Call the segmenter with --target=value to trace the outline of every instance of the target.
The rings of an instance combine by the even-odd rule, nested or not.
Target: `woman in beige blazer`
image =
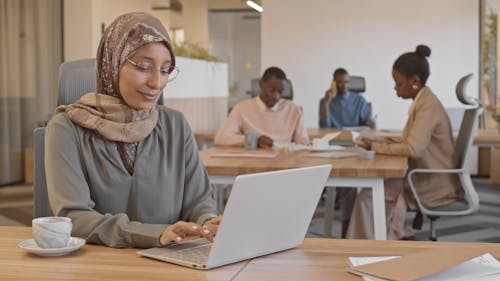
[[[455,169],[457,164],[454,149],[451,126],[448,116],[439,100],[425,84],[429,75],[429,65],[427,59],[431,52],[430,48],[423,45],[418,45],[415,52],[404,53],[394,63],[392,73],[395,84],[395,89],[398,96],[404,99],[414,99],[408,113],[408,117],[401,140],[393,140],[375,141],[365,138],[361,139],[361,145],[380,154],[400,155],[409,157],[409,170],[416,168],[437,169]],[[406,237],[404,224],[407,208],[413,209],[417,208],[415,201],[404,179],[386,179],[385,184],[386,216],[387,222],[387,239],[402,239]],[[457,179],[453,175],[433,174],[421,174],[413,177],[416,188],[423,203],[430,207],[442,206],[459,199]],[[357,198],[352,215],[347,237],[355,239],[374,239],[373,228],[371,190],[363,190]]]

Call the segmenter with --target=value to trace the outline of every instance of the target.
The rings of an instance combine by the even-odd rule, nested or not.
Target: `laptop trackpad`
[[[184,242],[173,243],[168,245],[162,248],[164,248],[169,249],[175,251],[180,251],[192,248],[203,246],[210,244],[212,243],[210,242],[204,238],[198,238],[196,239]]]

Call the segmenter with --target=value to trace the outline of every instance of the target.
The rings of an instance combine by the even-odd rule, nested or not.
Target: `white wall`
[[[426,44],[433,50],[430,59],[431,75],[427,83],[439,97],[445,106],[460,106],[455,97],[455,84],[461,76],[471,72],[476,73],[468,88],[472,94],[477,95],[477,76],[479,65],[479,1],[463,0],[423,0],[419,1],[401,0],[323,0],[274,0],[264,2],[264,11],[262,15],[262,70],[272,65],[281,66],[293,82],[295,102],[303,106],[305,114],[305,126],[315,128],[318,124],[318,103],[330,83],[332,73],[334,69],[341,66],[346,68],[351,74],[366,76],[367,90],[365,97],[373,103],[373,110],[378,116],[377,122],[380,128],[403,128],[410,102],[396,98],[391,73],[392,62],[403,52],[412,51],[420,43]]]
[[[183,18],[182,25],[184,28],[185,36],[185,40],[193,42],[198,43],[205,47],[208,47],[208,9],[206,0],[184,0],[180,2],[183,4]]]
[[[226,63],[214,62],[210,62],[196,59],[181,57],[176,57],[176,66],[180,69],[180,73],[173,81],[169,82],[167,86],[164,90],[164,98],[213,98],[222,97],[227,98],[228,94],[228,66]]]
[[[63,59],[65,61],[85,58],[94,57],[96,56],[96,47],[94,47],[94,38],[92,30],[93,15],[92,4],[93,0],[85,0],[79,1],[65,0],[63,4],[63,18],[64,16],[63,37],[64,50]]]

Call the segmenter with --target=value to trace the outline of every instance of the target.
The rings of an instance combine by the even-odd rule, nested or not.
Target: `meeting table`
[[[0,280],[21,280],[26,281],[37,280],[117,280],[121,281],[150,280],[174,281],[172,280],[215,281],[244,281],[267,280],[279,281],[310,280],[320,281],[335,280],[358,281],[362,280],[359,276],[349,273],[349,257],[392,256],[401,256],[433,249],[441,249],[445,251],[453,251],[457,249],[474,249],[481,248],[500,259],[500,244],[492,243],[429,242],[423,241],[391,241],[306,238],[300,246],[296,248],[243,261],[204,271],[185,267],[143,257],[135,253],[140,249],[128,248],[120,249],[88,244],[76,251],[65,256],[55,257],[42,257],[29,253],[18,247],[19,242],[32,238],[31,227],[14,227],[0,226]]]
[[[318,165],[331,164],[333,167],[326,183],[327,187],[371,188],[373,194],[372,199],[374,210],[373,214],[375,239],[386,240],[386,225],[384,191],[384,178],[404,178],[407,170],[407,158],[402,156],[376,155],[372,160],[360,157],[332,158],[312,157],[311,152],[307,150],[279,150],[277,157],[265,158],[241,157],[218,157],[223,151],[234,151],[235,148],[225,147],[213,147],[200,151],[201,157],[212,184],[232,184],[238,175],[273,171],[286,169],[308,167]],[[333,209],[335,193],[334,188],[327,188],[325,223],[325,237],[331,237],[331,227],[333,219]]]

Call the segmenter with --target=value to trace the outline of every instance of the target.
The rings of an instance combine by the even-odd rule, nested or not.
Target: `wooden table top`
[[[137,249],[117,249],[94,245],[86,245],[81,249],[69,255],[61,257],[40,257],[27,253],[16,245],[20,242],[31,237],[31,227],[10,227],[0,226],[0,280],[118,280],[122,281],[133,280],[224,280],[246,281],[263,280],[319,280],[360,280],[362,279],[347,272],[348,266],[348,257],[385,256],[402,255],[438,248],[445,250],[452,250],[459,247],[472,248],[484,247],[486,252],[493,254],[496,258],[500,260],[500,244],[492,243],[466,243],[402,241],[348,240],[312,238],[305,239],[303,244],[298,248],[253,259],[205,271],[201,271],[142,257],[136,254]]]
[[[488,143],[500,143],[500,134],[498,130],[499,129],[493,128],[495,129],[489,128],[487,129],[479,128],[474,138],[474,142],[475,144]]]
[[[356,281],[363,280],[359,277],[347,272],[349,267],[348,258],[353,257],[382,256],[401,256],[422,251],[439,248],[452,251],[460,247],[477,249],[479,247],[485,248],[484,253],[489,252],[500,260],[500,244],[490,243],[462,243],[440,242],[406,241],[355,240],[317,238],[315,239],[306,239],[299,248],[254,259],[235,277],[234,281],[274,280],[272,281],[306,280],[325,281],[329,280]]]
[[[316,138],[320,138],[326,134],[329,133],[335,132],[342,131],[342,134],[338,136],[335,140],[344,141],[351,141],[352,137],[350,131],[342,130],[344,131],[334,128],[307,128],[308,135],[310,139]],[[193,133],[196,139],[208,141],[213,141],[217,132],[215,131],[198,131]]]
[[[280,151],[277,157],[273,158],[256,158],[240,157],[234,158],[216,157],[212,157],[211,154],[227,150],[233,150],[236,148],[218,147],[214,147],[200,151],[203,162],[207,170],[210,175],[236,175],[263,172],[328,164],[332,164],[334,166],[329,176],[356,177],[381,177],[404,178],[407,167],[407,158],[400,156],[378,155],[373,159],[367,159],[359,157],[339,158],[336,159],[328,158],[306,157],[312,152],[302,150],[300,151]]]
[[[19,242],[32,237],[30,227],[9,227],[1,226],[0,231],[0,280],[4,281],[9,280],[23,281],[32,280],[80,280],[84,281],[93,280],[118,280],[122,281],[153,280],[171,281],[186,280],[229,280],[234,277],[246,263],[242,262],[206,271],[201,271],[139,256],[136,252],[139,249],[118,249],[94,245],[86,245],[77,251],[66,256],[60,257],[40,257],[26,252],[17,246]]]

